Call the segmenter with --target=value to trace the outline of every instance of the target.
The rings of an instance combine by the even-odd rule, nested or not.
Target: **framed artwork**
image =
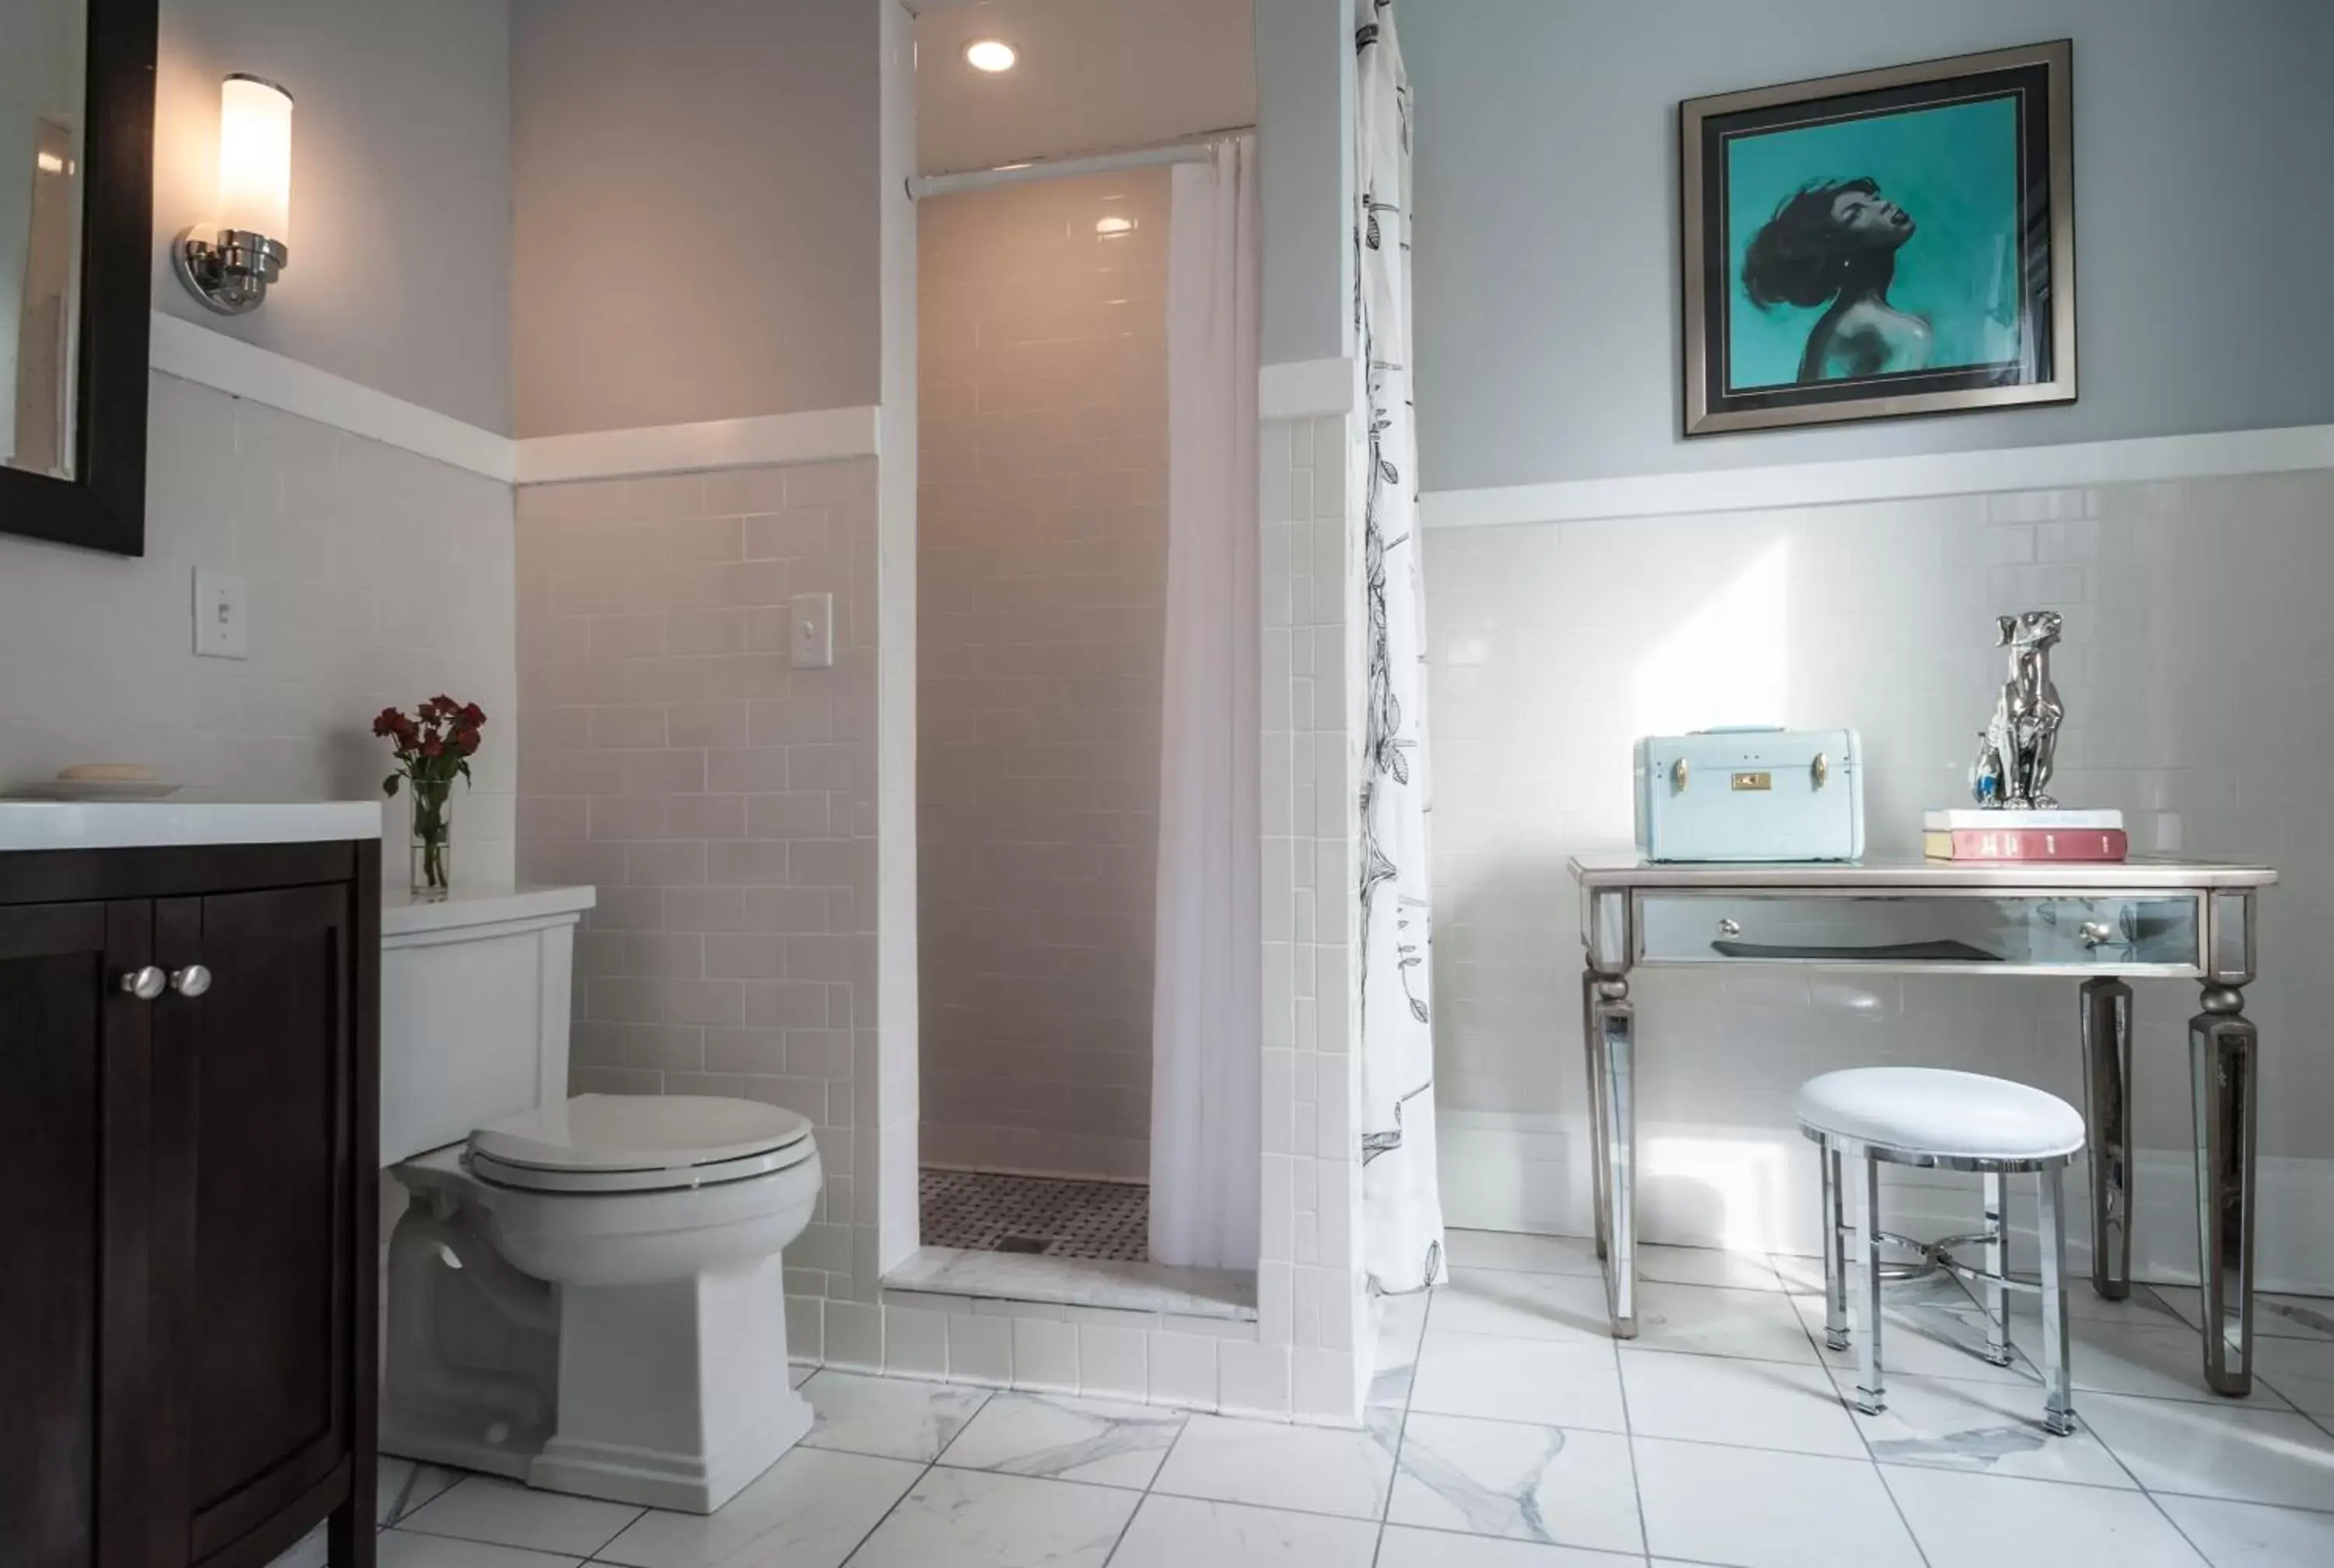
[[[1685,101],[1680,108],[1686,435],[2072,400],[2076,398],[2074,239],[2071,177],[2070,43],[2063,41]]]

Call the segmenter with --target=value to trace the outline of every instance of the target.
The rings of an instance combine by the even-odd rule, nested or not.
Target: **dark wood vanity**
[[[343,841],[0,851],[0,1561],[14,1568],[260,1568],[327,1517],[334,1564],[367,1568],[374,1562],[377,1060],[380,849],[374,840]]]

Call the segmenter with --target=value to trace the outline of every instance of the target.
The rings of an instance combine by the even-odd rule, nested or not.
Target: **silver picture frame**
[[[2077,397],[2077,320],[2072,149],[2072,42],[2062,40],[1686,100],[1679,107],[1684,433],[1686,437],[2074,401]],[[2027,214],[2027,226],[2047,255],[2024,258],[2021,310],[2033,363],[2018,365],[2014,380],[2001,366],[1968,366],[1736,390],[1723,384],[1722,344],[1713,344],[1713,332],[1723,330],[1734,284],[1722,203],[1713,201],[1724,171],[1712,167],[1711,143],[1726,134],[1726,124],[1748,114],[1997,75],[2042,82],[2037,98],[2044,121],[2031,138],[2043,152],[2045,215]]]

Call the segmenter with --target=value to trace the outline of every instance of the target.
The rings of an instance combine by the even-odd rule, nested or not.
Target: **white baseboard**
[[[1818,1252],[1819,1189],[1815,1146],[1791,1130],[1645,1125],[1639,1129],[1639,1236],[1644,1242],[1738,1247],[1808,1255]],[[1437,1116],[1439,1170],[1446,1224],[1456,1227],[1570,1235],[1589,1235],[1587,1128],[1583,1116],[1444,1109]],[[2256,1256],[2261,1290],[2334,1295],[2334,1159],[2264,1157],[2258,1163]],[[2193,1159],[2186,1150],[2142,1150],[2135,1158],[2133,1270],[2136,1278],[2168,1285],[2197,1282],[2197,1221]],[[1975,1179],[1946,1173],[1884,1166],[1884,1209],[1889,1228],[1927,1239],[1973,1228],[1978,1213]],[[2070,1252],[2079,1270],[2088,1270],[2090,1245],[2087,1170],[2079,1161],[2068,1173]],[[2031,1242],[2033,1198],[2030,1183],[2015,1183],[2011,1204],[2013,1227]]]
[[[1423,524],[1431,529],[1683,515],[2225,476],[2334,467],[2334,424],[1815,463],[1747,467],[1425,493],[1421,499]]]

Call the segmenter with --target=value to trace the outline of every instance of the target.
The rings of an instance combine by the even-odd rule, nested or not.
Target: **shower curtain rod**
[[[1254,126],[1220,128],[1172,144],[1064,159],[1041,159],[987,169],[912,178],[907,183],[908,193],[912,199],[1036,180],[1116,171],[1130,168],[1204,160],[1212,143],[1226,137],[1253,131]]]

